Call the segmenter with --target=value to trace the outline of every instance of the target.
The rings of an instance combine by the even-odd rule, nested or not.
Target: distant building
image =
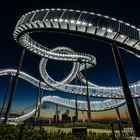
[[[63,123],[70,122],[71,122],[71,117],[66,114],[62,114],[62,121]]]
[[[53,115],[53,123],[55,123],[59,122],[59,115],[55,116],[57,115]]]
[[[62,122],[65,122],[67,119],[67,114],[62,114]]]

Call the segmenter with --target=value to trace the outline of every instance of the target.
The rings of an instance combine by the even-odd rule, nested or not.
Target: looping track
[[[96,58],[92,55],[74,52],[72,49],[65,47],[57,47],[51,50],[35,41],[30,37],[31,33],[43,31],[50,32],[62,32],[66,33],[69,32],[75,35],[77,34],[99,40],[104,41],[110,44],[115,43],[127,51],[139,58],[140,56],[140,29],[134,26],[117,19],[102,15],[90,12],[76,10],[58,9],[43,9],[39,10],[33,11],[22,16],[18,22],[15,28],[14,34],[14,38],[19,44],[19,45],[32,52],[42,57],[39,67],[40,73],[45,83],[42,81],[41,88],[48,90],[57,90],[71,94],[86,95],[86,85],[85,87],[86,80],[82,73],[85,68],[85,62],[88,68],[96,67]],[[125,103],[124,98],[122,87],[111,87],[99,86],[92,83],[88,82],[89,87],[88,88],[90,96],[98,97],[107,98],[104,102],[90,102],[92,112],[93,111],[98,111],[110,109],[114,108],[121,105]],[[63,61],[69,61],[73,62],[73,67],[71,71],[67,77],[61,81],[56,81],[49,76],[46,70],[46,64],[48,59]],[[68,107],[75,108],[75,104],[71,103],[75,101],[63,99],[56,97],[52,97],[42,97],[42,103],[46,100],[57,104],[61,103],[58,101],[62,100],[63,104],[60,105]],[[140,97],[140,81],[138,81],[129,85],[133,97]],[[20,72],[20,77],[25,80],[38,87],[38,80],[25,73]],[[75,85],[71,84],[72,80],[77,76],[84,85]],[[15,75],[16,70],[4,70],[0,72],[1,75],[5,74],[7,75],[11,74]],[[81,109],[86,110],[86,107],[84,107],[86,103],[82,101],[78,101],[79,103],[79,109]],[[26,116],[30,116],[29,114]],[[31,114],[35,111],[34,110]]]

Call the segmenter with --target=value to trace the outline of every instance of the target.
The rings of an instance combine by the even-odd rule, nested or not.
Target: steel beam
[[[117,115],[117,119],[120,123],[121,122],[121,118],[119,108],[117,106],[115,109]]]
[[[75,105],[76,109],[75,107],[76,115],[75,113],[76,117],[76,123],[78,120],[78,95],[76,95],[75,98]]]
[[[41,89],[41,81],[39,81],[39,85],[37,94],[36,99],[36,105],[35,114],[34,121],[36,122],[38,119],[39,114],[37,117],[37,113],[39,113],[39,107],[38,103]]]
[[[2,105],[0,115],[0,121],[1,123],[1,119],[3,115],[3,112],[5,104],[8,94],[10,91],[11,86],[12,82],[13,76],[11,76],[9,81],[8,86],[6,90],[6,93],[5,93]]]
[[[113,44],[112,49],[116,65],[117,69],[121,84],[123,88],[124,95],[125,97],[126,103],[130,117],[134,131],[136,136],[139,137],[140,137],[140,126],[138,117],[135,106],[134,105],[133,99],[130,91],[128,81],[127,81],[125,73],[123,67],[121,60],[120,52],[119,51],[119,47],[115,44]]]
[[[19,63],[18,66],[16,75],[14,81],[11,91],[10,97],[9,98],[8,105],[6,111],[4,122],[4,124],[6,124],[8,120],[9,115],[13,101],[14,97],[18,82],[19,78],[19,74],[21,69],[24,57],[25,51],[25,49],[23,49],[20,55]]]
[[[42,109],[41,105],[42,107],[41,100],[43,96],[43,89],[41,89],[41,80],[39,86],[40,86],[39,97],[39,102],[38,115],[38,120],[40,119],[41,107]]]
[[[139,118],[140,120],[140,107],[139,102],[137,97],[135,100],[135,103],[137,110]]]
[[[56,103],[56,107],[55,120],[56,125],[58,122],[58,105]]]
[[[88,84],[87,71],[87,64],[85,62],[85,73],[86,81],[86,85],[87,89],[86,87],[87,91],[87,96],[86,97],[88,110],[87,112],[88,116],[88,122],[91,122],[91,114],[90,101],[89,92],[88,88]]]

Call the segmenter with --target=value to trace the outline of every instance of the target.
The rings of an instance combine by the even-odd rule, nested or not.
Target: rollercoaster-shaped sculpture
[[[96,58],[93,56],[88,54],[78,53],[68,47],[64,47],[60,46],[53,49],[50,49],[45,46],[43,46],[31,38],[30,34],[36,32],[44,31],[49,32],[58,32],[71,33],[74,35],[78,34],[79,35],[89,37],[103,41],[110,43],[108,44],[116,43],[120,47],[131,53],[139,58],[140,56],[140,29],[136,28],[136,27],[117,19],[102,15],[90,12],[76,10],[58,9],[42,9],[27,13],[20,18],[15,28],[14,34],[14,38],[17,43],[25,49],[30,51],[42,57],[39,67],[40,73],[42,77],[45,82],[41,82],[41,88],[45,90],[49,90],[51,91],[56,90],[61,91],[67,93],[80,95],[85,96],[87,95],[87,89],[86,82],[87,82],[89,95],[90,96],[106,98],[104,101],[94,101],[90,102],[91,111],[101,111],[111,109],[123,105],[125,101],[122,87],[112,87],[100,86],[90,82],[90,81],[86,81],[86,79],[82,73],[85,68],[92,68],[96,66]],[[73,62],[73,67],[71,71],[67,77],[61,81],[56,81],[49,76],[46,70],[46,64],[49,59],[64,61],[69,61]],[[41,99],[41,103],[38,103],[38,108],[45,102],[49,102],[53,103],[70,108],[74,109],[76,108],[74,100],[66,99],[54,96],[45,96]],[[129,85],[133,98],[140,97],[140,81],[138,81]],[[33,77],[25,73],[20,71],[20,75],[19,77],[23,79],[36,86],[39,86],[39,81]],[[34,109],[33,111],[25,115],[15,118],[9,118],[9,120],[23,121],[27,119],[33,115],[37,110]],[[11,69],[5,69],[0,71],[0,75],[11,75],[15,76],[17,70]],[[87,110],[87,102],[83,101],[78,101],[78,110]],[[75,85],[70,83],[77,77],[83,84],[81,85]]]

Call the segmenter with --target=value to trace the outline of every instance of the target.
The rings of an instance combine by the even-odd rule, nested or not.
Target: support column
[[[34,121],[36,122],[38,118],[37,115],[37,114],[39,110],[39,104],[38,106],[39,99],[41,88],[41,82],[39,80],[39,85],[36,99],[36,107]]]
[[[84,111],[82,111],[82,120],[84,124],[85,122],[85,120]]]
[[[115,45],[117,44],[113,44],[113,47],[112,48],[115,61],[116,65],[120,80],[121,84],[122,85],[125,98],[127,107],[128,109],[131,120],[135,135],[138,137],[140,137],[140,126],[138,116],[136,112],[136,111],[132,97],[129,87],[128,82],[125,75],[121,60],[121,56],[120,55],[118,46]]]
[[[8,86],[6,90],[6,91],[3,101],[0,114],[0,121],[1,123],[1,119],[3,115],[3,112],[6,100],[11,87],[13,76],[11,76],[9,81]]]
[[[121,122],[121,118],[118,106],[117,108],[115,108],[117,116],[117,120],[120,122]]]
[[[130,119],[127,107],[126,105],[125,111],[127,119],[128,124],[130,124]]]
[[[88,110],[87,112],[88,116],[88,122],[91,122],[91,115],[90,102],[89,92],[88,88],[88,84],[87,71],[87,64],[85,62],[85,73],[86,81],[86,85],[87,89],[86,87],[87,91],[87,96],[86,97]]]
[[[55,121],[57,125],[58,120],[57,116],[58,118],[58,105],[56,103],[56,109],[55,118],[56,120]]]
[[[24,59],[25,49],[23,49],[21,53],[18,66],[16,75],[14,81],[11,91],[11,94],[10,95],[8,104],[5,116],[4,123],[5,125],[7,123],[9,115],[13,101],[15,93],[19,78],[19,74],[22,66],[23,60]]]
[[[120,134],[121,138],[122,136],[122,131],[121,118],[119,110],[119,107],[118,107],[116,108],[115,108],[117,116],[117,121]]]
[[[77,99],[78,101],[78,95],[75,95],[75,103],[76,111],[75,109],[76,113],[75,116],[76,114],[76,123],[78,120],[78,104]]]
[[[40,80],[40,84],[39,87],[40,85],[39,98],[39,102],[38,115],[38,121],[40,119],[41,107],[42,106],[41,102],[43,95],[43,89],[41,89],[41,82]]]
[[[136,98],[135,101],[135,103],[137,110],[139,118],[140,120],[140,106],[138,100],[138,98]]]
[[[76,122],[78,121],[78,95],[75,95],[75,110]],[[77,85],[77,77],[76,75],[75,81],[75,85]]]

